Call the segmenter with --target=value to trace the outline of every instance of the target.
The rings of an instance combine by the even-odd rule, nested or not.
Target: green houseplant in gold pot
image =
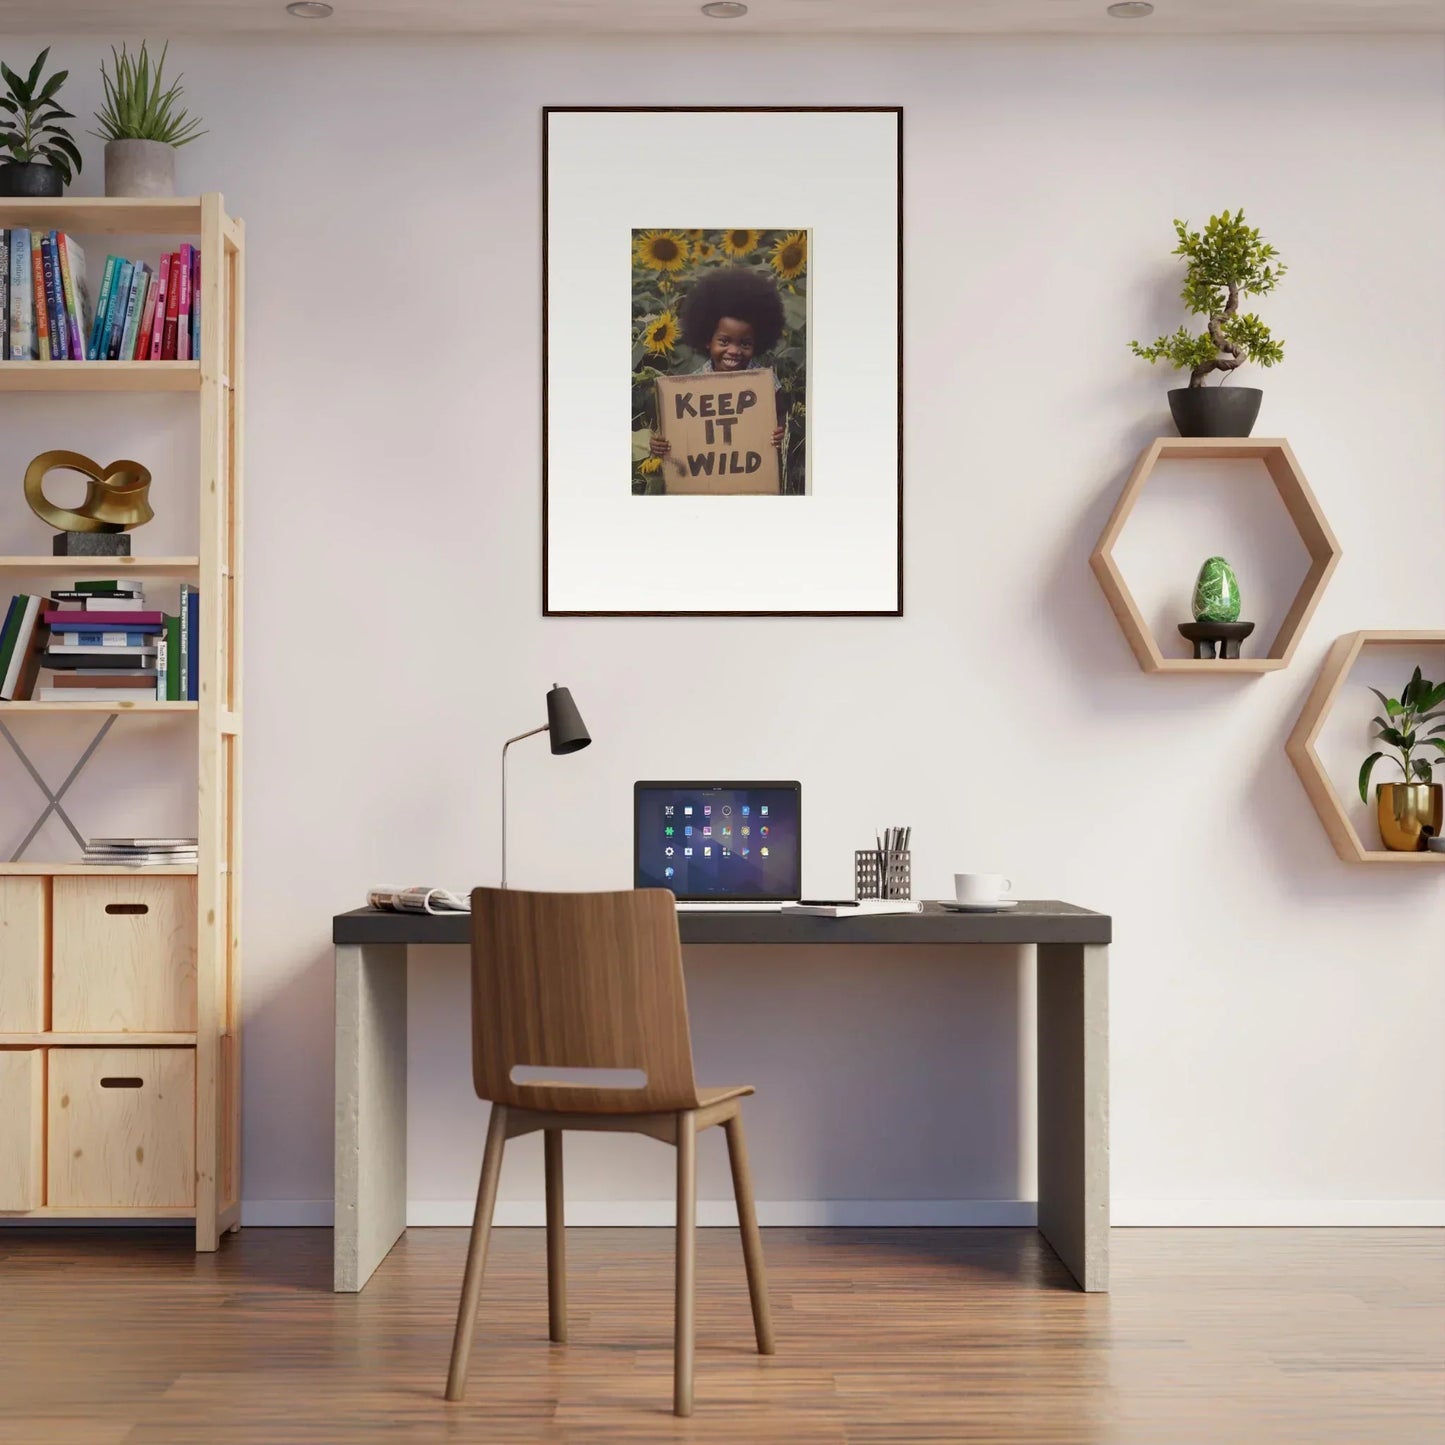
[[[1390,851],[1425,851],[1431,837],[1440,837],[1445,820],[1445,788],[1433,781],[1433,767],[1440,759],[1421,754],[1432,748],[1445,755],[1445,683],[1436,684],[1424,679],[1418,666],[1398,699],[1389,698],[1377,689],[1371,689],[1383,705],[1386,713],[1373,719],[1376,728],[1375,738],[1390,745],[1404,780],[1376,786],[1376,809],[1382,841]],[[1359,786],[1362,801],[1369,803],[1369,786],[1373,769],[1386,752],[1373,752],[1360,767]]]
[[[1132,341],[1133,354],[1152,362],[1163,360],[1189,373],[1189,386],[1168,391],[1170,411],[1181,436],[1249,436],[1263,396],[1258,388],[1204,385],[1209,376],[1218,371],[1222,383],[1248,361],[1268,368],[1283,360],[1283,345],[1255,313],[1240,311],[1243,298],[1270,293],[1286,271],[1274,247],[1262,239],[1258,229],[1247,226],[1243,209],[1212,216],[1202,232],[1190,230],[1187,221],[1174,220],[1178,243],[1172,254],[1185,258],[1186,272],[1180,296],[1190,314],[1207,318],[1204,331],[1196,335],[1186,325],[1148,345]]]
[[[82,167],[82,158],[69,131],[57,122],[75,118],[55,98],[68,76],[68,70],[57,71],[42,80],[42,72],[49,53],[49,48],[42,50],[24,77],[0,62],[4,88],[0,93],[0,195],[15,197],[58,197]]]
[[[108,197],[167,197],[175,195],[175,150],[202,135],[201,122],[178,105],[183,92],[179,76],[167,86],[163,78],[168,44],[153,65],[144,40],[133,56],[123,44],[118,53],[112,46],[112,65],[101,64],[105,103],[95,115],[101,129],[92,133],[105,142],[105,192]]]

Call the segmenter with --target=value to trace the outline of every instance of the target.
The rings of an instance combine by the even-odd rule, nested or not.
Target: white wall
[[[181,154],[183,188],[220,188],[249,227],[249,362],[246,1191],[252,1220],[324,1218],[332,1180],[330,919],[376,882],[489,880],[497,875],[497,751],[502,737],[538,722],[547,684],[571,684],[597,741],[577,758],[515,753],[513,881],[537,886],[602,887],[629,881],[629,785],[638,775],[797,775],[808,791],[808,889],[846,889],[852,849],[884,822],[912,823],[919,892],[937,897],[956,868],[1001,869],[1025,895],[1062,897],[1114,914],[1111,1060],[1115,1215],[1120,1222],[1381,1222],[1445,1218],[1445,877],[1347,867],[1335,858],[1283,753],[1283,740],[1331,639],[1358,626],[1441,627],[1445,529],[1445,48],[1439,40],[670,44],[585,42],[312,43],[173,46],[211,134]],[[905,103],[907,107],[907,597],[902,621],[542,620],[539,599],[539,109],[545,103],[705,102]],[[712,952],[689,966],[700,1072],[759,1085],[750,1124],[759,1190],[780,1218],[1007,1218],[1032,1189],[1030,968],[1020,958]],[[1166,377],[1127,355],[1127,340],[1176,324],[1170,219],[1241,204],[1277,243],[1292,273],[1261,309],[1288,342],[1288,364],[1269,374],[1259,433],[1290,436],[1346,552],[1291,670],[1255,680],[1145,677],[1136,667],[1087,568],[1087,556],[1139,445],[1163,427]],[[436,950],[413,963],[412,1192],[418,1218],[453,1218],[474,1186],[484,1116],[469,1094],[463,955]],[[1150,616],[1180,616],[1194,567],[1210,551],[1235,556],[1262,618],[1283,604],[1260,568],[1293,564],[1290,539],[1237,481],[1235,514],[1180,485],[1180,511],[1151,503],[1130,543]],[[670,1193],[668,1159],[649,1145],[578,1140],[568,1169],[571,1196],[639,1219]],[[11,478],[71,414],[7,411],[0,457]],[[103,401],[116,455],[163,432],[164,417]],[[502,1183],[508,1219],[541,1195],[540,1161],[522,1144]],[[666,201],[640,155],[633,184],[653,215]],[[727,1197],[721,1160],[704,1150],[704,1199]],[[101,45],[69,41],[56,53],[88,73]],[[1,759],[7,828],[25,780]],[[1346,782],[1366,740],[1362,729],[1334,757]],[[710,721],[718,692],[745,699],[727,727]]]

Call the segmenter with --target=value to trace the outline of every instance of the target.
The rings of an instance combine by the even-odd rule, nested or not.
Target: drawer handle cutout
[[[105,906],[105,912],[109,915],[146,915],[149,911],[149,905],[137,903],[112,903]]]
[[[143,1087],[143,1081],[140,1077],[126,1076],[107,1076],[100,1079],[100,1087],[110,1089],[117,1088],[138,1089]]]

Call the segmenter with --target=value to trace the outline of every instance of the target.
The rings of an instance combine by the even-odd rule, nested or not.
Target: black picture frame
[[[542,608],[543,617],[902,617],[904,613],[904,135],[903,106],[870,105],[850,106],[667,106],[619,105],[611,106],[544,106],[542,112],[542,260],[541,293],[542,307],[541,408],[542,508],[541,518]],[[896,599],[892,608],[835,610],[827,609],[720,609],[706,610],[660,609],[607,610],[553,608],[549,597],[549,357],[551,317],[549,307],[550,199],[550,117],[556,114],[587,114],[819,114],[890,114],[896,117],[896,224],[897,252],[896,339],[897,396]]]

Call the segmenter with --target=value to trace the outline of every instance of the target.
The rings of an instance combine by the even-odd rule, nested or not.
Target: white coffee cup
[[[993,873],[960,873],[954,875],[957,902],[962,905],[988,905],[1000,903],[1012,888],[1011,880],[1002,875]]]

